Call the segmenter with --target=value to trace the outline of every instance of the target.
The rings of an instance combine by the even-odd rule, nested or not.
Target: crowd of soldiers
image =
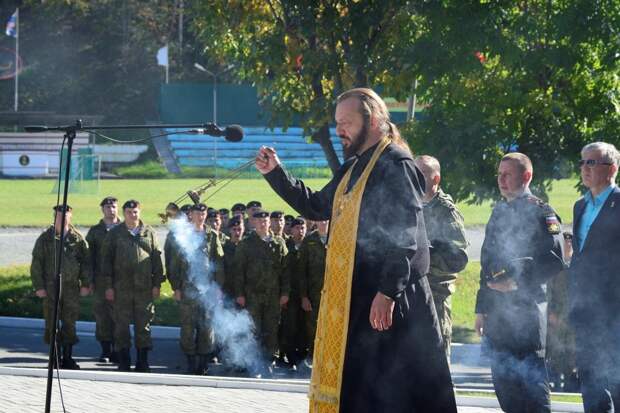
[[[152,348],[150,325],[155,315],[154,301],[159,297],[161,284],[168,279],[179,307],[180,346],[187,359],[187,372],[191,374],[206,374],[209,363],[216,361],[220,350],[215,341],[208,310],[204,307],[196,281],[190,275],[190,265],[172,231],[168,233],[162,253],[154,230],[140,219],[141,205],[137,200],[128,200],[122,206],[123,221],[119,217],[118,198],[108,196],[100,202],[102,217],[98,224],[90,228],[85,238],[71,223],[73,208],[67,207],[65,220],[60,315],[61,329],[56,340],[61,346],[59,367],[66,369],[80,369],[72,356],[72,347],[78,340],[75,327],[79,312],[79,296],[94,295],[93,311],[96,324],[96,338],[101,346],[100,362],[116,363],[121,371],[131,371],[131,346],[130,323],[134,324],[134,343],[137,358],[134,371],[149,372],[148,353]],[[276,356],[278,362],[293,369],[310,366],[325,263],[328,221],[313,222],[278,211],[266,212],[258,200],[246,204],[236,203],[230,210],[209,208],[203,203],[187,204],[180,207],[171,202],[166,209],[166,219],[186,219],[199,236],[201,244],[199,249],[213,269],[213,278],[225,296],[239,309],[247,309],[254,323],[257,340],[267,361]],[[54,293],[55,255],[60,242],[62,206],[54,208],[55,223],[39,237],[34,247],[31,276],[36,295],[44,300],[46,327],[45,340],[49,343]]]

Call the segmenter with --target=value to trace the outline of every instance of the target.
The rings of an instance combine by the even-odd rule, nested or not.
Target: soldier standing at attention
[[[169,280],[174,292],[174,298],[180,305],[180,319],[181,329],[180,346],[187,359],[187,373],[203,375],[207,372],[209,354],[214,352],[214,333],[205,307],[200,294],[199,288],[208,285],[208,271],[191,271],[190,265],[195,265],[199,263],[189,263],[183,254],[179,253],[174,256],[172,263],[172,271]],[[205,222],[207,215],[207,208],[205,204],[199,204],[192,207],[191,218],[194,231],[200,234],[201,242],[199,250],[203,252],[205,270],[208,265],[215,265],[214,275],[217,275],[217,269],[222,267],[215,263],[223,258],[223,249],[216,232],[211,229]],[[195,279],[196,276],[203,276],[203,279]],[[196,356],[198,356],[198,365],[196,365]]]
[[[105,299],[105,286],[101,272],[102,262],[102,246],[107,233],[121,222],[118,216],[118,199],[109,195],[101,201],[100,205],[103,217],[97,225],[91,227],[86,236],[90,251],[91,272],[92,276],[91,285],[91,289],[94,293],[94,306],[93,311],[96,323],[96,339],[100,343],[102,350],[99,361],[103,363],[111,362],[118,363],[118,358],[113,346],[113,334],[114,330],[113,311],[113,306],[112,302]]]
[[[30,270],[32,283],[36,296],[43,300],[43,310],[45,321],[45,343],[49,344],[53,328],[52,320],[55,303],[55,284],[57,248],[63,248],[61,275],[62,279],[60,303],[58,310],[58,318],[61,322],[61,328],[56,338],[57,342],[62,346],[62,359],[60,363],[60,369],[80,369],[79,365],[72,359],[72,347],[79,341],[76,332],[76,324],[79,314],[79,297],[89,295],[90,271],[89,251],[85,239],[76,228],[71,225],[72,208],[67,205],[64,228],[61,227],[63,206],[58,204],[55,208],[54,225],[50,227],[39,236],[35,244],[32,254],[32,261]],[[60,245],[61,232],[65,233],[64,246]]]
[[[444,193],[440,186],[441,176],[440,164],[436,158],[427,155],[423,155],[415,159],[415,164],[422,172],[425,178],[425,192],[423,196],[423,211],[428,239],[431,245],[430,252],[430,267],[428,278],[432,293],[439,322],[447,358],[450,362],[450,351],[452,332],[452,321],[451,296],[455,291],[457,274],[464,269],[468,261],[466,250],[468,243],[466,239],[463,217],[449,194]]]
[[[281,307],[287,304],[289,297],[290,284],[284,271],[284,259],[288,252],[284,240],[279,237],[273,237],[270,233],[269,228],[270,224],[269,213],[265,211],[254,212],[253,218],[256,225],[255,230],[238,244],[235,254],[234,284],[237,304],[247,309],[255,324],[258,341],[261,345],[265,356],[270,364],[278,343],[278,329]]]
[[[246,230],[246,234],[249,234],[254,231],[254,216],[255,212],[261,211],[262,207],[262,203],[259,201],[250,201],[246,206],[246,208],[248,219],[245,226]]]
[[[217,212],[219,212],[221,223],[222,232],[226,234],[228,237],[228,225],[230,218],[230,211],[226,208],[222,208]]]
[[[273,211],[270,215],[270,228],[272,233],[276,236],[278,236],[286,240],[288,236],[284,234],[284,228],[285,224],[284,215],[282,211]]]
[[[119,371],[130,371],[131,360],[130,353],[131,342],[129,326],[134,321],[135,345],[137,352],[136,372],[150,372],[148,361],[148,351],[152,349],[151,332],[150,324],[154,316],[155,309],[153,301],[159,297],[161,284],[164,280],[161,252],[155,232],[151,227],[144,224],[140,218],[141,209],[139,201],[129,200],[123,204],[124,222],[110,230],[104,242],[103,253],[103,273],[106,289],[106,299],[114,302],[115,325],[114,334],[114,345],[119,354]]]
[[[243,220],[245,220],[246,216],[246,208],[244,204],[240,203],[237,203],[232,206],[231,210],[233,218],[239,216]]]
[[[307,359],[312,360],[317,322],[321,296],[321,292],[323,288],[329,221],[316,221],[317,229],[305,238],[300,248],[299,273],[299,285],[301,300],[301,306],[305,314],[305,325],[309,351]]]
[[[244,220],[239,216],[234,216],[229,222],[229,231],[230,237],[223,246],[224,254],[224,271],[225,275],[223,284],[222,285],[222,289],[226,296],[231,298],[234,297],[234,258],[236,249],[239,243],[243,239],[244,233]]]
[[[562,247],[563,241],[559,218],[551,207],[531,194],[529,187],[533,173],[532,163],[526,155],[519,153],[508,153],[499,163],[497,180],[500,193],[505,200],[496,203],[486,228],[481,253],[480,289],[477,294],[475,331],[487,337],[490,349],[491,369],[494,387],[502,410],[509,413],[550,413],[549,383],[545,362],[545,350],[547,315],[546,284],[548,280],[559,273],[564,267]]]
[[[290,236],[291,226],[292,223],[295,218],[293,215],[286,215],[284,216],[285,222],[284,229],[284,233],[287,237]]]
[[[290,283],[290,289],[289,302],[282,308],[282,318],[280,336],[280,357],[285,354],[290,367],[294,369],[305,354],[306,348],[305,330],[303,327],[303,314],[301,310],[301,299],[299,289],[299,260],[300,256],[299,251],[306,234],[306,221],[301,218],[297,218],[292,222],[291,229],[291,235],[286,241],[288,253],[285,259],[285,267],[286,277]],[[281,219],[283,224],[283,216]]]
[[[229,237],[222,230],[222,220],[218,210],[214,210],[208,211],[207,216],[208,224],[213,231],[219,239],[221,244],[223,245]]]

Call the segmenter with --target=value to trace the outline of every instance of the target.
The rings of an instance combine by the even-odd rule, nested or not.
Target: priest
[[[274,190],[300,214],[311,220],[331,220],[327,253],[325,278],[318,319],[310,392],[310,412],[361,412],[444,413],[456,412],[454,392],[427,277],[429,266],[429,245],[424,224],[421,197],[424,191],[424,178],[414,164],[410,150],[389,118],[389,113],[383,100],[371,89],[359,88],[347,91],[338,98],[335,116],[336,131],[341,141],[346,161],[328,184],[320,191],[313,191],[286,171],[273,148],[262,147],[256,157],[256,166]]]

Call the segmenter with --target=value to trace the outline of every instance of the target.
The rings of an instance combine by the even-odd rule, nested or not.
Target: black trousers
[[[618,370],[620,366],[620,352],[617,348],[619,339],[610,337],[610,331],[616,330],[607,326],[598,326],[594,321],[591,326],[575,328],[576,350],[576,358],[581,387],[585,413],[612,413],[620,408],[620,374]]]
[[[508,413],[551,413],[548,377],[544,359],[535,353],[517,356],[509,352],[492,350],[490,355],[492,376],[496,394],[502,410]]]

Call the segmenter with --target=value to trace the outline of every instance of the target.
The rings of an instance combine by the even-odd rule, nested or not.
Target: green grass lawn
[[[42,318],[42,312],[41,303],[32,290],[29,272],[29,265],[15,266],[0,268],[0,316],[31,317]],[[461,273],[457,282],[457,290],[453,298],[454,342],[477,342],[478,338],[473,329],[475,296],[478,288],[479,272],[480,266],[478,262],[471,262],[463,273]],[[178,307],[172,298],[172,293],[169,283],[165,282],[162,286],[161,298],[156,301],[156,316],[154,324],[165,325],[178,325]],[[80,320],[87,321],[94,321],[92,313],[92,297],[86,297],[81,300]]]
[[[134,198],[142,202],[144,222],[155,226],[161,222],[156,215],[164,210],[166,203],[174,200],[187,191],[205,183],[207,179],[123,179],[121,180],[101,180],[98,194],[69,194],[69,203],[74,209],[74,224],[89,226],[97,222],[100,216],[99,203],[104,196],[113,195],[123,201]],[[0,180],[0,210],[5,211],[0,217],[0,226],[31,226],[40,227],[48,225],[51,221],[52,215],[51,207],[56,201],[56,192],[52,193],[56,182],[52,180]],[[217,208],[230,208],[234,203],[241,202],[246,203],[251,200],[260,200],[267,210],[280,209],[292,214],[292,209],[279,198],[263,179],[239,179],[224,187],[205,203]],[[572,222],[572,205],[579,196],[575,186],[577,179],[555,181],[550,196],[551,205],[558,211],[564,223]],[[470,226],[483,226],[488,220],[491,210],[491,203],[487,201],[480,205],[458,204],[465,218],[465,225]],[[310,188],[319,189],[329,181],[323,177],[304,180]],[[220,188],[219,186],[209,190],[202,199]]]
[[[29,274],[29,265],[15,266],[0,268],[0,316],[26,317],[43,318],[41,300],[34,295]],[[169,283],[162,284],[161,297],[155,302],[156,312],[154,324],[177,326],[179,317],[178,308],[172,297],[172,293]],[[93,296],[81,298],[79,320],[86,321],[95,321],[92,312]]]

